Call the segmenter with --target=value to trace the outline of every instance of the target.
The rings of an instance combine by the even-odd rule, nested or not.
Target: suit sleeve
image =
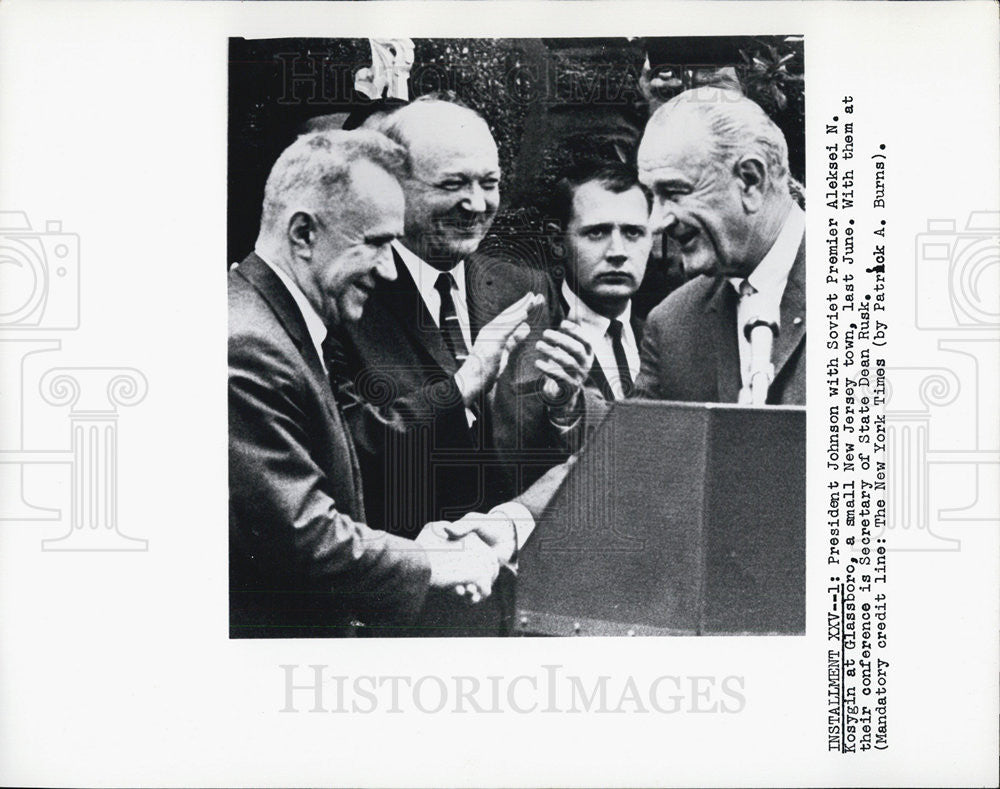
[[[387,433],[403,434],[429,424],[465,424],[465,406],[454,377],[443,374],[429,377],[418,387],[399,386],[402,375],[398,375],[391,365],[384,367],[363,365],[356,349],[344,338],[331,339],[327,341],[335,350],[330,365],[332,379],[337,389],[337,398],[355,443],[370,456],[383,457],[386,451],[385,442]]]
[[[334,485],[309,452],[306,431],[319,428],[308,421],[301,370],[297,370],[280,348],[257,339],[250,341],[230,340],[229,378],[230,496],[240,523],[253,525],[242,534],[252,561],[261,562],[271,578],[286,574],[313,589],[329,590],[367,622],[413,622],[424,602],[430,577],[430,561],[416,543],[371,528],[348,517],[333,498]],[[343,473],[353,473],[348,462]]]
[[[665,332],[661,321],[657,320],[655,312],[649,316],[645,325],[640,350],[640,371],[636,383],[634,396],[639,398],[654,399],[667,399],[661,385],[662,366],[667,352]]]

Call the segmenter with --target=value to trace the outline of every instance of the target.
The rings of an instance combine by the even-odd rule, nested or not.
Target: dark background
[[[450,90],[485,117],[497,140],[503,174],[501,211],[481,250],[501,249],[544,258],[545,265],[553,266],[551,247],[543,235],[543,204],[565,166],[596,157],[632,160],[651,107],[686,88],[725,80],[722,68],[731,67],[744,93],[759,103],[783,130],[789,145],[791,175],[804,184],[804,141],[803,46],[801,36],[618,39],[414,39],[414,65],[409,80],[410,99],[432,91]],[[353,89],[356,71],[372,64],[368,39],[231,39],[229,71],[229,195],[228,262],[238,261],[251,251],[257,234],[264,183],[274,161],[310,118],[335,113],[349,113],[371,101]],[[657,243],[635,307],[641,317],[683,279],[672,255]],[[653,69],[643,78],[643,62],[648,58]]]

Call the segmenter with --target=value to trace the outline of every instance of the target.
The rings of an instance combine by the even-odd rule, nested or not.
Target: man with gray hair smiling
[[[751,403],[751,376],[762,368],[769,383],[760,395],[769,404],[805,404],[805,216],[789,192],[787,143],[782,133],[757,104],[732,90],[704,87],[682,92],[660,108],[649,120],[637,154],[640,180],[654,193],[653,223],[678,244],[686,275],[699,275],[666,298],[648,316],[643,339],[637,393],[640,397],[686,401]],[[763,344],[754,330],[762,326],[770,330]]]
[[[359,466],[353,442],[332,389],[325,360],[327,333],[359,319],[377,281],[396,278],[390,243],[403,233],[404,200],[397,178],[406,171],[403,150],[376,131],[336,132],[302,135],[280,155],[266,182],[260,232],[254,252],[229,272],[229,433],[230,631],[232,637],[305,637],[354,635],[362,625],[368,634],[393,634],[416,621],[430,590],[473,599],[488,596],[500,569],[496,552],[473,533],[449,542],[444,524],[429,524],[411,540],[366,526]]]

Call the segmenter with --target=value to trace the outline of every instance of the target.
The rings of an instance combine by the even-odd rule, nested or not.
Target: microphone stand
[[[766,404],[769,387],[774,378],[774,366],[771,360],[773,342],[779,331],[778,324],[755,315],[749,319],[744,327],[744,335],[750,344],[751,352],[749,371],[749,384],[752,406],[759,407]]]

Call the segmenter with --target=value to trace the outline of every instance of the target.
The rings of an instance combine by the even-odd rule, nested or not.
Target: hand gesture
[[[465,597],[474,603],[489,596],[499,571],[499,565],[494,551],[476,534],[471,532],[459,539],[450,540],[446,528],[452,525],[445,522],[433,522],[426,525],[416,539],[417,544],[424,549],[431,565],[430,586],[436,589],[454,589],[459,596]]]
[[[558,329],[548,329],[543,334],[543,338],[536,343],[536,348],[541,358],[535,359],[535,366],[547,376],[543,386],[543,394],[556,416],[571,412],[577,407],[580,393],[594,363],[594,350],[579,324],[569,320],[563,320]]]
[[[504,363],[511,350],[529,334],[530,328],[527,320],[529,311],[544,304],[544,296],[530,292],[502,312],[481,329],[466,360],[456,375],[456,383],[467,406],[476,400],[480,394],[492,385],[501,371]]]
[[[482,513],[474,512],[466,515],[456,522],[443,524],[445,530],[450,539],[460,539],[470,534],[475,534],[485,543],[494,550],[497,560],[501,563],[506,563],[512,559],[516,546],[516,536],[514,524],[507,516],[501,513]]]

